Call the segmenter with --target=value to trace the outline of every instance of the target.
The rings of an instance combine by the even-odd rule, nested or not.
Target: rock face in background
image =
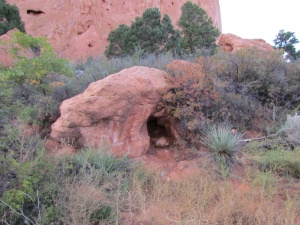
[[[131,0],[124,1],[116,0],[31,0],[7,0],[7,3],[16,5],[19,9],[21,17],[25,24],[26,32],[35,36],[47,36],[54,47],[61,57],[65,57],[72,60],[86,59],[90,56],[94,56],[101,55],[104,51],[107,44],[107,37],[111,30],[116,29],[121,23],[129,25],[137,16],[141,16],[145,8],[158,7],[163,15],[167,12],[175,26],[181,15],[181,7],[187,0],[147,0],[143,1]],[[222,30],[221,25],[221,20],[220,9],[218,0],[191,0],[196,3],[206,11],[220,31]]]
[[[0,45],[0,64],[8,66],[11,66],[13,64],[13,60],[8,52],[8,50],[9,46],[5,45]],[[3,42],[10,41],[12,37],[12,33],[16,30],[12,30],[1,36],[0,37],[0,42]]]
[[[12,66],[14,62],[14,59],[13,59],[8,51],[9,49],[9,45],[4,44],[0,44],[0,64],[7,66]],[[0,43],[3,42],[9,42],[12,40],[13,34],[15,31],[19,31],[18,29],[14,29],[7,32],[7,33],[1,36],[0,37]],[[32,53],[28,50],[24,49],[18,53],[25,57],[32,57]]]
[[[60,108],[61,116],[52,126],[51,139],[57,142],[61,142],[67,140],[73,143],[78,147],[88,146],[95,147],[99,146],[101,141],[108,142],[112,145],[112,153],[117,156],[127,155],[130,157],[138,157],[146,153],[150,146],[150,138],[158,138],[162,137],[169,140],[177,136],[173,132],[172,126],[163,110],[158,110],[157,106],[161,98],[161,93],[169,88],[170,76],[166,72],[156,69],[145,67],[132,67],[93,83],[82,93],[70,99],[64,101]]]
[[[261,50],[268,51],[274,51],[274,48],[269,44],[265,41],[261,39],[244,39],[233,34],[223,34],[219,37],[218,41],[218,45],[220,45],[221,46],[223,50],[230,52],[234,52],[241,49],[250,48],[255,47]]]

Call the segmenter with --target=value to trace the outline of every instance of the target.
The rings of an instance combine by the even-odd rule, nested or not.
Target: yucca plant
[[[242,138],[242,134],[232,132],[231,127],[225,124],[222,124],[218,126],[213,126],[207,131],[205,136],[202,139],[202,143],[209,148],[212,152],[211,156],[213,157],[216,163],[220,166],[232,167],[234,162],[234,157],[240,146]]]
[[[130,160],[125,157],[119,158],[114,157],[110,154],[105,149],[103,150],[87,148],[88,149],[83,149],[78,153],[71,156],[70,160],[72,164],[72,168],[76,175],[81,170],[91,173],[96,170],[102,171],[103,175],[107,176],[116,174],[120,172],[125,173],[129,173],[133,166]]]

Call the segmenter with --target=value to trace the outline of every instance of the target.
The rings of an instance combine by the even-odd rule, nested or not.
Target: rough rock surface
[[[129,25],[134,20],[136,16],[141,16],[144,10],[151,7],[158,7],[163,15],[167,12],[175,26],[181,14],[181,7],[187,0],[151,0],[141,1],[131,0],[127,1],[113,0],[77,0],[6,0],[10,4],[15,4],[19,8],[21,17],[25,24],[26,32],[35,36],[44,36],[48,37],[51,43],[55,48],[61,57],[65,57],[73,60],[86,59],[90,56],[96,56],[103,53],[107,44],[107,38],[110,31],[116,28],[122,23]],[[219,0],[190,0],[198,4],[206,11],[220,31],[222,30],[221,25],[221,20]]]
[[[4,65],[5,66],[12,66],[15,60],[13,59],[8,51],[9,49],[9,44],[5,44],[8,43],[12,40],[13,34],[15,31],[19,31],[19,30],[15,28],[15,29],[9,31],[5,34],[1,36],[0,37],[0,64]],[[18,54],[23,56],[24,57],[31,58],[33,53],[26,49],[22,49],[22,50],[18,52]]]
[[[9,54],[7,50],[8,50],[8,46],[6,45],[2,45],[0,44],[0,64],[10,66],[13,64],[13,61]],[[11,30],[4,35],[0,36],[0,43],[3,42],[11,40],[12,34],[14,31],[15,30]]]
[[[78,147],[89,146],[97,147],[102,141],[111,143],[112,149],[112,153],[117,156],[127,155],[130,157],[138,157],[146,153],[150,146],[151,126],[157,128],[159,119],[164,117],[165,114],[157,115],[157,106],[161,98],[161,93],[169,87],[169,80],[171,77],[165,72],[157,69],[145,67],[131,67],[133,68],[123,70],[91,84],[83,93],[64,101],[60,107],[61,116],[52,126],[51,139],[58,142],[63,142],[65,139],[70,140]],[[170,128],[164,127],[160,131],[164,133],[172,132]]]
[[[13,60],[7,50],[8,50],[8,46],[4,45],[0,45],[0,64],[7,66],[12,66],[13,64]],[[0,42],[5,41],[7,41],[11,39],[11,32],[8,32],[7,34],[0,36]]]
[[[241,49],[250,48],[255,47],[261,50],[268,51],[274,51],[274,48],[269,44],[265,41],[261,39],[244,39],[240,37],[233,34],[223,34],[219,37],[218,41],[218,45],[220,45],[221,46],[223,50],[230,52],[234,52]]]

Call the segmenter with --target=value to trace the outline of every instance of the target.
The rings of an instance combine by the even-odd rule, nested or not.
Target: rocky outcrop
[[[94,56],[101,55],[104,51],[107,44],[107,38],[110,31],[116,28],[122,23],[128,25],[134,20],[136,16],[141,16],[144,10],[151,7],[159,7],[162,14],[168,13],[175,26],[181,14],[181,7],[187,0],[151,0],[141,1],[131,0],[127,1],[113,0],[77,0],[17,0],[6,0],[10,4],[15,4],[19,9],[21,17],[25,24],[26,32],[35,36],[44,36],[48,38],[61,57],[65,57],[73,60],[86,59],[90,56]],[[199,5],[206,11],[220,31],[222,30],[221,25],[221,20],[220,9],[218,0],[191,0]]]
[[[15,28],[15,29],[9,31],[5,34],[1,36],[0,37],[0,64],[1,64],[5,66],[12,66],[15,61],[15,60],[11,55],[9,52],[10,44],[11,41],[13,37],[13,33],[16,31],[20,31],[19,30]],[[18,55],[20,55],[27,58],[33,58],[32,53],[29,49],[23,48],[20,51],[19,49]]]
[[[261,50],[266,51],[274,51],[274,48],[269,44],[265,41],[261,39],[244,39],[233,34],[223,34],[219,37],[218,42],[218,46],[219,44],[222,48],[224,50],[228,52],[234,52],[238,50],[243,49],[255,47]]]
[[[89,146],[97,148],[102,142],[111,143],[112,153],[117,156],[127,155],[130,157],[138,157],[146,153],[150,146],[150,138],[157,138],[164,137],[169,140],[177,136],[174,132],[166,114],[157,109],[158,104],[161,99],[161,93],[168,89],[170,77],[167,73],[157,69],[144,67],[132,67],[93,83],[82,93],[70,99],[64,101],[60,107],[61,116],[52,126],[51,139],[57,142],[62,142],[67,139],[77,147]],[[168,145],[166,142],[162,144]]]
[[[8,45],[0,44],[0,64],[8,66],[11,66],[13,64],[13,60],[8,51],[9,46]],[[0,36],[0,42],[4,43],[11,40],[12,36],[12,33],[16,30],[11,30],[4,35]]]

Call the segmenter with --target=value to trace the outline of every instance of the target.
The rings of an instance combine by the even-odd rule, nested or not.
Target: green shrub
[[[77,173],[82,169],[92,173],[94,170],[98,170],[102,172],[106,176],[112,176],[120,172],[125,173],[129,173],[133,165],[130,165],[131,161],[125,157],[121,158],[117,158],[109,154],[107,149],[102,145],[99,150],[95,149],[83,149],[75,155],[71,156],[70,161],[72,164],[73,172]]]
[[[5,189],[0,204],[0,218],[4,221],[10,224],[26,224],[26,221],[35,221],[34,223],[30,222],[30,224],[48,224],[56,220],[55,214],[54,201],[55,194],[58,188],[56,179],[54,178],[57,176],[54,170],[53,163],[45,156],[41,152],[35,158],[30,161],[24,162],[19,162],[15,160],[12,160],[13,164],[7,165],[4,177],[0,177],[0,179],[5,183],[3,184]],[[5,178],[5,174],[12,173],[14,176],[10,178]]]
[[[264,106],[273,107],[271,106],[282,107],[289,109],[298,106],[300,93],[299,84],[299,78],[295,75],[300,72],[296,62],[288,63],[281,57],[281,52],[271,52],[261,51],[255,48],[251,49],[244,49],[237,51],[233,54],[220,51],[209,59],[209,66],[207,68],[211,74],[218,78],[218,82],[225,88],[230,87],[231,92],[245,96],[249,96],[255,100],[258,101]]]
[[[237,133],[232,133],[231,129],[228,125],[222,124],[218,126],[213,126],[208,130],[206,134],[202,139],[202,143],[206,146],[212,151],[212,155],[216,161],[216,162],[221,164],[222,165],[228,166],[232,167],[233,165],[235,155],[241,145],[241,141],[242,135]]]
[[[100,205],[98,209],[97,209],[93,212],[92,213],[90,216],[90,222],[94,223],[97,222],[108,220],[111,216],[113,212],[113,210],[111,206],[104,205]]]
[[[163,96],[161,104],[161,107],[165,107],[172,115],[180,121],[180,127],[179,132],[181,137],[190,144],[195,144],[193,140],[197,140],[194,134],[202,132],[208,124],[219,120],[220,108],[219,96],[214,85],[213,79],[210,75],[204,74],[201,68],[201,64],[195,63],[196,64],[180,65],[178,69],[176,64],[172,64],[168,66],[170,72],[173,72],[174,79],[173,79],[171,87]]]
[[[45,38],[30,36],[19,31],[13,32],[12,40],[1,44],[8,45],[10,53],[14,60],[13,66],[0,68],[0,82],[1,80],[0,88],[6,90],[0,94],[3,99],[0,104],[1,108],[0,113],[1,124],[14,118],[20,118],[32,123],[32,122],[44,125],[50,117],[54,117],[58,115],[58,106],[60,102],[55,97],[52,90],[65,84],[60,81],[62,76],[72,77],[73,71],[69,68],[67,60],[58,57],[53,48]]]
[[[105,54],[108,57],[124,56],[128,55],[132,55],[136,54],[138,57],[146,55],[150,53],[158,53],[172,51],[175,53],[176,51],[180,51],[180,38],[179,31],[174,29],[170,17],[165,14],[161,21],[161,14],[158,8],[148,8],[143,13],[142,17],[137,17],[130,27],[126,25],[122,24],[116,29],[111,32],[108,37],[109,44],[106,49]]]
[[[292,151],[287,150],[282,148],[277,148],[277,149],[261,152],[254,156],[253,157],[253,158],[263,170],[268,170],[273,172],[277,174],[284,175],[292,176],[298,178],[300,178],[300,150],[299,148]]]
[[[276,113],[276,118],[280,118],[285,114],[287,110],[292,110],[298,107],[299,103],[300,92],[299,83],[300,85],[299,73],[299,66],[297,62],[293,62],[287,63],[282,57],[281,52],[271,52],[261,51],[255,48],[239,50],[233,53],[229,53],[222,51],[208,58],[205,69],[207,73],[214,77],[217,90],[221,99],[222,111],[223,117],[229,119],[232,123],[237,124],[242,127],[251,128],[256,125],[253,118],[259,118],[260,122],[274,122],[274,113]]]

